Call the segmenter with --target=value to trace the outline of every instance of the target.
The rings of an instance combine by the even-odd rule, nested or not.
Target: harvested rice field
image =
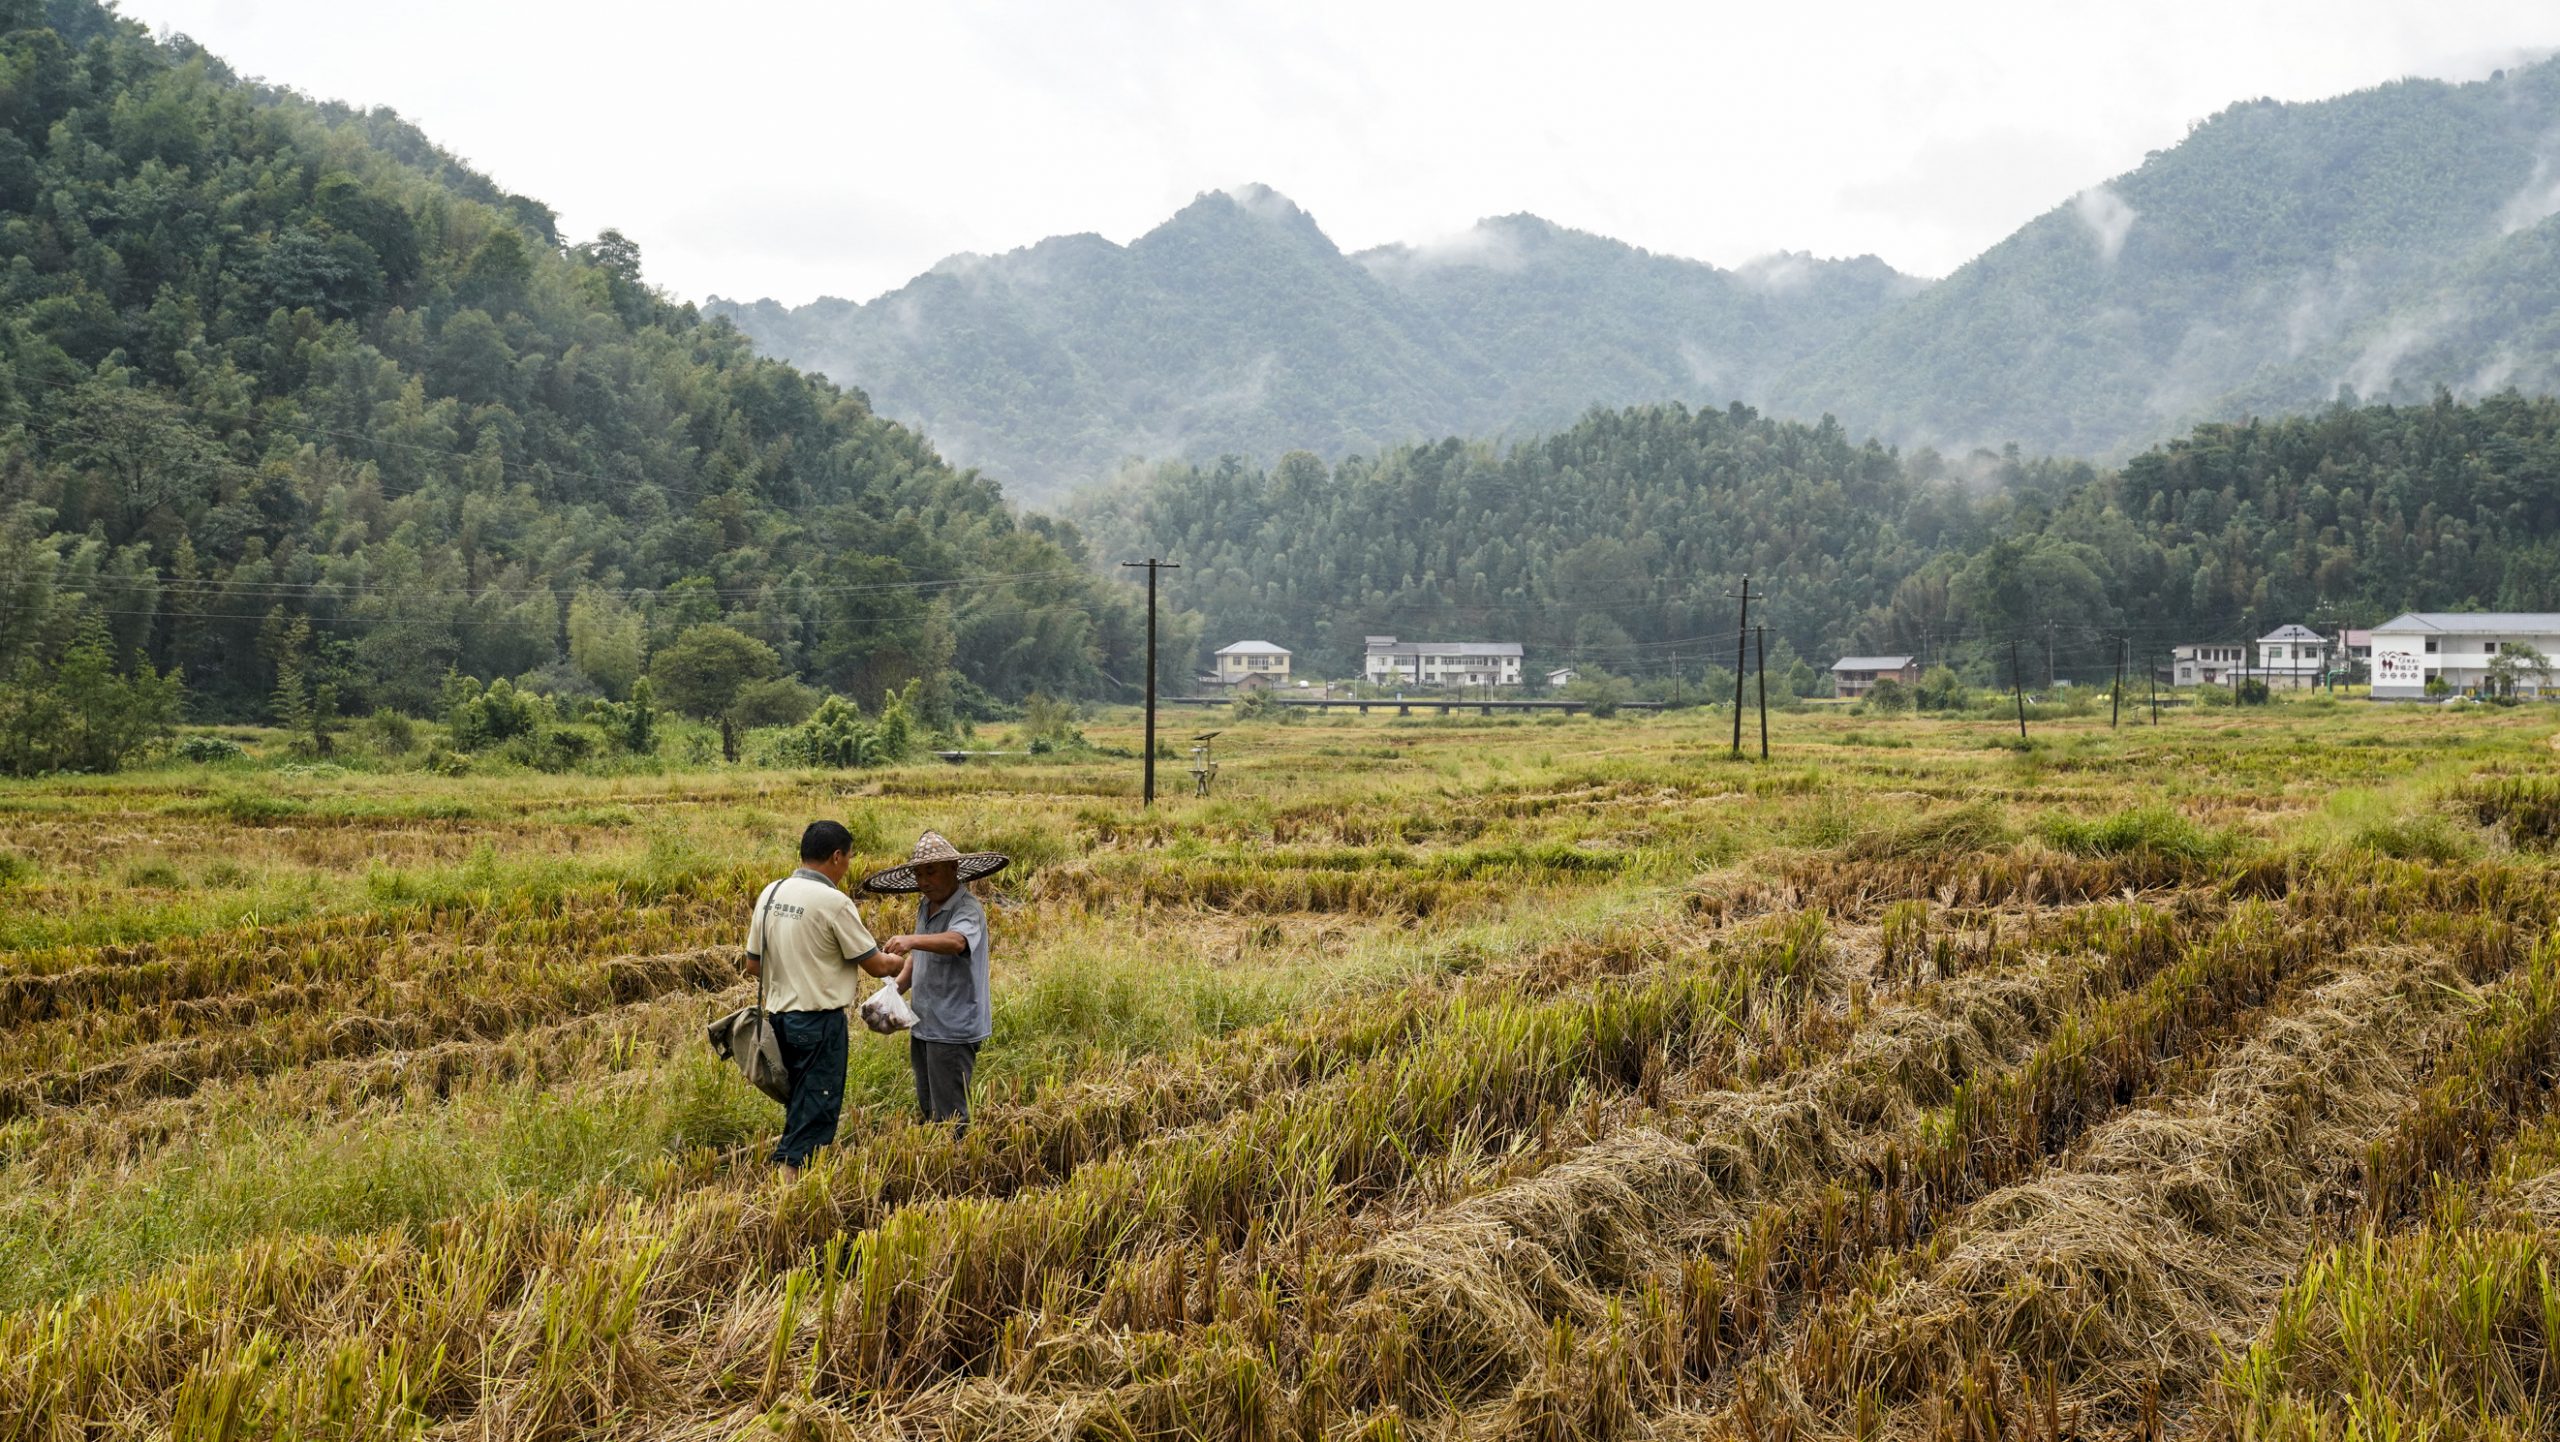
[[[2560,1424],[2560,872],[2560,712],[2311,702],[2110,727],[2103,714],[2004,726],[1810,711],[1775,716],[1771,760],[1729,761],[1715,713],[1568,719],[1333,717],[1229,727],[1217,795],[1138,805],[1135,762],[1096,754],[832,773],[713,769],[618,777],[455,777],[243,762],[0,786],[0,1438],[1689,1438],[1752,1442],[2549,1437]],[[904,1043],[856,1030],[843,1141],[791,1177],[762,1160],[780,1112],[705,1049],[703,1023],[753,997],[737,963],[749,900],[816,816],[845,820],[866,866],[898,860],[922,827],[1015,859],[983,889],[995,927],[996,1024],[965,1136],[915,1124]],[[1100,746],[1134,747],[1133,713],[1087,725]],[[865,900],[874,931],[907,930],[908,914]]]

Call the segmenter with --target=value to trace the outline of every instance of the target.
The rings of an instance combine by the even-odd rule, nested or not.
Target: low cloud
[[[1445,268],[1477,268],[1502,273],[1518,272],[1526,265],[1526,257],[1516,236],[1505,229],[1483,221],[1464,230],[1416,243],[1387,245],[1363,253],[1356,259],[1373,274],[1389,279]]]
[[[2082,191],[2073,199],[2073,211],[2089,232],[2103,264],[2112,265],[2116,260],[2139,213],[2108,186],[2102,184]]]
[[[1302,213],[1296,204],[1269,186],[1258,183],[1248,183],[1226,188],[1222,193],[1244,210],[1266,220],[1281,221],[1292,219]]]
[[[2392,320],[2383,331],[2365,344],[2342,378],[2363,400],[2387,399],[2404,363],[2457,317],[2448,309],[2437,309],[2418,316]]]
[[[2506,201],[2499,214],[2498,223],[2500,235],[2510,235],[2529,228],[2560,212],[2560,165],[2554,165],[2552,151],[2560,137],[2547,137],[2525,184]]]
[[[1769,294],[1792,294],[1812,284],[1816,271],[1810,255],[1799,252],[1780,252],[1755,258],[1736,268],[1733,273],[1737,280],[1750,288]]]
[[[1693,341],[1684,339],[1679,346],[1680,358],[1695,385],[1710,393],[1720,392],[1726,383],[1729,368],[1725,362]]]

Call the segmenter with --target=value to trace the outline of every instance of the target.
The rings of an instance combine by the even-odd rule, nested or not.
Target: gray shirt
[[[993,1033],[988,964],[988,928],[982,905],[963,885],[938,908],[920,897],[917,935],[956,931],[968,940],[966,954],[948,954],[918,949],[913,952],[910,998],[919,1018],[911,1033],[918,1040],[941,1043],[971,1043],[984,1041]]]

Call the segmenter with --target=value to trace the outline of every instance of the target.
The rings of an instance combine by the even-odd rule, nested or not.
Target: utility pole
[[[2151,713],[2151,724],[2156,727],[2159,723],[2159,711],[2157,689],[2157,666],[2151,668],[2148,687]]]
[[[1142,786],[1143,805],[1151,807],[1155,796],[1158,668],[1157,651],[1157,613],[1158,577],[1161,570],[1180,568],[1177,564],[1150,558],[1143,562],[1123,562],[1124,568],[1145,568],[1148,594],[1143,781]]]
[[[2052,693],[2058,685],[2058,680],[2055,662],[2055,622],[2050,618],[2046,621],[2047,679],[2048,693]]]
[[[2130,642],[2121,637],[2116,663],[2110,722],[2111,730],[2119,727],[2125,667],[2125,648]]]
[[[1743,577],[1743,591],[1740,598],[1731,592],[1725,592],[1725,599],[1736,599],[1743,604],[1743,617],[1733,623],[1733,761],[1740,761],[1743,756],[1743,661],[1748,661],[1742,650],[1751,644],[1751,575]]]
[[[1760,757],[1765,762],[1769,757],[1768,720],[1765,663],[1765,625],[1756,628],[1755,654],[1757,666],[1757,679],[1760,733]]]
[[[2013,635],[2011,642],[2013,682],[2013,694],[2015,698],[2019,731],[2022,742],[2027,739],[2027,728],[2023,702],[2022,673],[2017,640]]]

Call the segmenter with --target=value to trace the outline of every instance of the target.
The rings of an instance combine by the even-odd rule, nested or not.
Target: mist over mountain
[[[2317,408],[2339,397],[2407,401],[2560,383],[2560,63],[2547,62],[2465,85],[2413,79],[2315,103],[2241,102],[2138,167],[2067,198],[1939,283],[1917,281],[1876,260],[1777,255],[1731,270],[1649,252],[1523,215],[1487,220],[1444,242],[1341,253],[1306,212],[1263,186],[1206,195],[1129,246],[1073,235],[995,257],[961,256],[870,304],[711,301],[765,351],[867,391],[882,412],[923,426],[953,455],[1036,500],[1110,472],[1132,457],[1204,460],[1230,452],[1266,462],[1294,447],[1334,459],[1429,435],[1515,436],[1557,429],[1594,404],[1743,401],[1785,416],[1836,415],[1854,434],[1951,451],[2003,445],[2114,460],[2202,421]]]
[[[2469,85],[2412,79],[2312,104],[2253,101],[2231,106],[2135,170],[2069,198],[1852,339],[1810,357],[1757,399],[1784,414],[1834,413],[1854,429],[1901,442],[1958,446],[2015,440],[2030,449],[2112,458],[2197,421],[2312,409],[2348,390],[2364,400],[2421,400],[2440,387],[2467,396],[2509,387],[2549,392],[2560,375],[2553,319],[2560,282],[2560,64],[2547,62]]]
[[[1124,248],[1092,234],[1060,237],[996,257],[959,256],[868,304],[826,298],[798,308],[710,299],[706,311],[730,317],[766,352],[864,389],[881,412],[922,426],[954,460],[983,467],[1034,500],[1100,477],[1133,458],[1268,456],[1303,447],[1333,458],[1451,432],[1496,437],[1562,427],[1591,405],[1654,398],[1710,402],[1759,389],[1784,369],[1873,319],[1918,284],[1871,258],[1841,263],[1788,255],[1737,271],[1659,255],[1524,215],[1485,221],[1448,242],[1343,253],[1305,211],[1268,187],[1208,193]]]

